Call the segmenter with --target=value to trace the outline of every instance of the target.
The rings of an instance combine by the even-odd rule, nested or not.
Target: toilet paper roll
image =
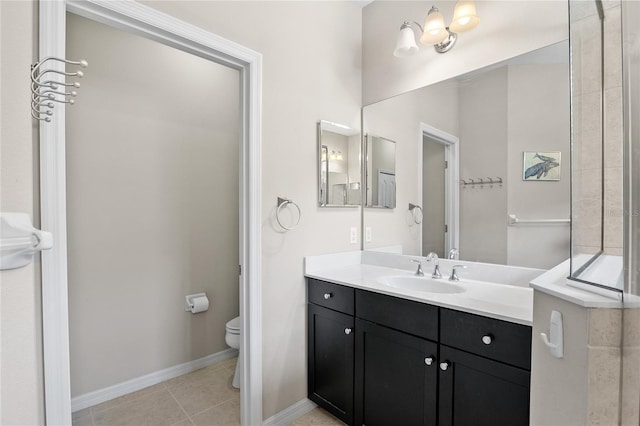
[[[199,296],[201,297],[196,297],[192,299],[191,300],[191,307],[190,309],[191,313],[198,313],[203,312],[208,310],[209,306],[209,301],[207,297],[205,296]]]

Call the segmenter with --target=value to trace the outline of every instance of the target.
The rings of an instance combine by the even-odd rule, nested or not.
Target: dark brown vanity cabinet
[[[309,398],[348,424],[373,426],[380,425],[527,425],[529,417],[529,399],[531,332],[530,327],[343,286],[309,279],[308,293],[309,309]]]
[[[353,424],[354,390],[354,343],[355,339],[354,328],[354,289],[325,282],[317,281],[308,285],[308,396],[312,401],[321,406],[338,418],[348,424]]]
[[[442,345],[441,344],[439,360],[439,402],[438,425],[475,426],[490,426],[503,425],[516,426],[529,424],[529,387],[530,375],[529,371],[508,365]]]
[[[366,321],[356,319],[355,416],[355,424],[371,426],[382,425],[435,425],[437,417],[437,369],[436,360],[438,347],[436,343]]]

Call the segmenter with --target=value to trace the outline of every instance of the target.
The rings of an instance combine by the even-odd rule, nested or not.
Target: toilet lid
[[[239,333],[240,327],[240,317],[238,316],[227,322],[225,326],[227,330],[234,332]]]

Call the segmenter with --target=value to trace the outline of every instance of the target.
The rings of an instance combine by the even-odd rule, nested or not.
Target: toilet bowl
[[[226,331],[225,336],[225,343],[232,348],[236,349],[240,349],[240,317],[236,317],[226,323],[225,327]],[[241,363],[237,362],[236,368],[232,384],[236,388],[240,388],[240,380],[239,367]]]

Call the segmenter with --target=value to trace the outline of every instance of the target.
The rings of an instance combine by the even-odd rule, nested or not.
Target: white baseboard
[[[317,405],[308,399],[303,399],[267,419],[263,422],[263,426],[285,426],[317,407]]]
[[[71,411],[75,412],[92,406],[127,394],[164,381],[213,364],[217,362],[237,356],[238,351],[232,348],[216,353],[188,362],[161,370],[136,378],[98,390],[71,398]]]

